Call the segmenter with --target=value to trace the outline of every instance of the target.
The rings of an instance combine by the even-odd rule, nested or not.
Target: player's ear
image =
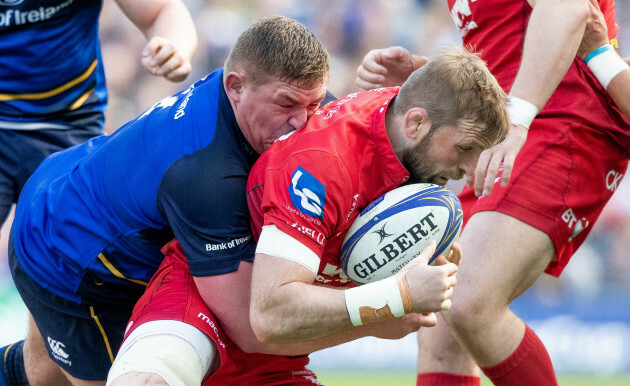
[[[416,142],[423,138],[429,131],[430,127],[430,123],[428,119],[428,113],[424,108],[420,107],[414,107],[405,112],[404,125],[404,132],[406,137]]]
[[[232,100],[236,102],[240,102],[241,96],[241,92],[243,88],[244,84],[244,78],[242,74],[236,71],[232,71],[225,76],[224,85],[227,96]]]

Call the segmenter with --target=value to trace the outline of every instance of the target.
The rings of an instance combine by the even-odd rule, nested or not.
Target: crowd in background
[[[199,37],[199,47],[192,61],[193,71],[184,83],[173,83],[148,75],[142,67],[138,56],[146,41],[111,1],[105,1],[100,27],[101,31],[103,56],[109,92],[109,108],[106,115],[106,132],[110,133],[161,99],[185,88],[190,84],[223,64],[229,50],[240,33],[261,16],[279,14],[294,18],[308,26],[328,47],[332,60],[329,88],[338,97],[358,90],[354,84],[355,72],[365,53],[371,49],[393,45],[401,45],[416,53],[429,56],[441,47],[460,43],[445,0],[309,0],[244,0],[240,1],[218,0],[184,0],[195,20]],[[578,252],[560,280],[543,277],[532,291],[544,300],[548,291],[573,293],[577,296],[592,296],[611,289],[630,292],[630,177],[619,184],[617,192],[594,227],[586,242]],[[630,0],[617,0],[617,22],[621,27],[619,38],[621,56],[630,56]],[[8,224],[3,228],[0,238],[0,291],[12,285],[6,261],[6,244],[8,240]]]

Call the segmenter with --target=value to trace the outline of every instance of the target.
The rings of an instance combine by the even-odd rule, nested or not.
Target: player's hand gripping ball
[[[448,256],[452,243],[458,240],[462,226],[463,214],[460,201],[454,193],[444,187],[432,184],[413,184],[400,187],[389,192],[378,198],[363,210],[348,230],[342,245],[340,259],[342,268],[351,280],[359,284],[363,284],[383,279],[393,275],[426,248],[432,238],[437,244],[436,251],[429,262],[432,263],[438,255]]]

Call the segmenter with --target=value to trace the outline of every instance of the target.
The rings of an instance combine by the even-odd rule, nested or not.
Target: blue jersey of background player
[[[11,206],[16,200],[24,184],[32,172],[47,155],[76,144],[102,132],[107,98],[104,69],[101,57],[98,20],[103,0],[0,0],[0,142],[2,149],[0,156],[0,223],[6,219]],[[190,71],[190,58],[196,46],[195,30],[190,15],[180,0],[141,1],[117,0],[118,4],[133,23],[137,25],[150,40],[145,49],[148,53],[143,60],[148,71],[156,73],[155,67],[148,65],[150,59],[157,59],[159,68],[165,69],[165,77],[172,80],[183,80]]]
[[[0,72],[0,127],[7,129],[53,129],[66,128],[81,117],[85,118],[80,127],[98,133],[102,126],[107,98],[105,86],[105,78],[98,37],[98,19],[101,8],[101,0],[41,0],[37,1],[4,1],[0,3],[0,65],[4,70]]]
[[[312,33],[295,21],[281,17],[263,19],[244,33],[246,45],[238,42],[225,65],[232,71],[219,69],[180,93],[164,99],[110,136],[99,136],[48,157],[35,172],[23,190],[11,233],[10,264],[15,283],[33,318],[27,342],[43,338],[42,350],[47,350],[52,364],[64,370],[71,379],[104,381],[134,304],[163,259],[160,248],[174,233],[181,241],[194,275],[207,277],[236,271],[241,260],[251,260],[254,254],[245,195],[247,174],[260,153],[281,135],[301,126],[324,98],[329,65],[328,54]]]

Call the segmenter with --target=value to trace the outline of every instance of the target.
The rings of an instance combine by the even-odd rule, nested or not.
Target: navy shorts
[[[118,305],[104,304],[79,304],[47,291],[25,273],[17,259],[12,245],[12,240],[9,240],[9,263],[14,282],[22,299],[32,315],[43,339],[51,359],[72,376],[83,380],[98,381],[105,381],[110,368],[121,344],[125,330],[133,309],[133,302],[122,302]]]
[[[57,151],[79,144],[100,133],[97,129],[75,128],[70,128],[65,130],[18,130],[0,129],[0,171],[0,224],[4,223],[9,213],[12,204],[16,203],[21,190],[28,179],[41,162],[49,155]]]

